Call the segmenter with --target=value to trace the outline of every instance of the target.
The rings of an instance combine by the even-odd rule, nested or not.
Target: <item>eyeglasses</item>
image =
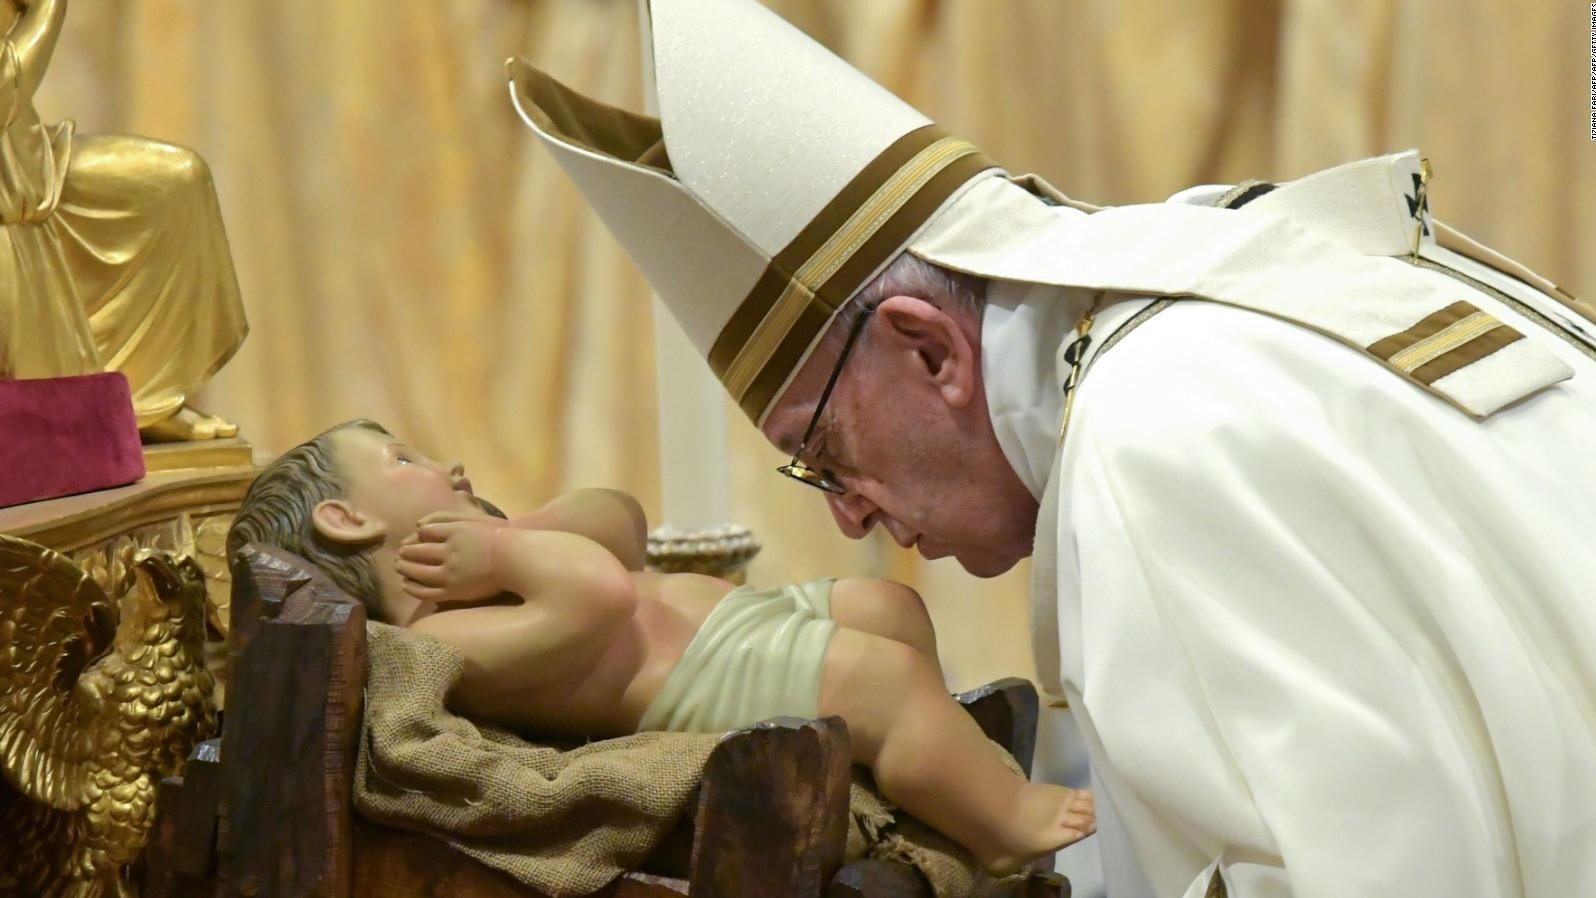
[[[836,481],[833,472],[826,468],[817,469],[805,464],[800,458],[809,444],[824,408],[846,362],[867,320],[877,307],[873,305],[865,308],[852,325],[835,367],[821,394],[809,423],[790,462],[778,468],[778,472],[799,482],[832,494],[844,494],[848,490]]]

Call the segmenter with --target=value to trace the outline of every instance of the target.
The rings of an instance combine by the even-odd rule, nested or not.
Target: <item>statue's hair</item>
[[[372,555],[375,545],[348,546],[323,538],[314,527],[312,513],[321,501],[343,498],[348,484],[338,467],[332,437],[340,431],[357,428],[388,434],[386,429],[372,420],[359,419],[339,424],[273,459],[256,477],[231,525],[227,540],[228,557],[250,542],[291,551],[322,571],[340,587],[363,603],[375,619],[380,608]]]

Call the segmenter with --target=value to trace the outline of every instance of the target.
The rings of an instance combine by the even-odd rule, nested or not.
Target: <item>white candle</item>
[[[729,479],[724,398],[720,387],[703,359],[658,296],[653,299],[659,418],[659,437],[664,525],[691,532],[730,522]],[[658,108],[654,82],[648,0],[638,0],[644,103],[645,112],[656,116]]]
[[[659,434],[664,524],[689,531],[709,528],[730,522],[729,489],[725,405],[721,389],[704,360],[657,296],[654,301],[655,343],[658,390]]]

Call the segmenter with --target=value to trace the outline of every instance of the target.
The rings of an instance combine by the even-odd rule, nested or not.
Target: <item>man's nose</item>
[[[828,494],[827,502],[840,531],[850,539],[861,539],[875,526],[874,517],[879,508],[868,499],[852,491],[842,494]]]

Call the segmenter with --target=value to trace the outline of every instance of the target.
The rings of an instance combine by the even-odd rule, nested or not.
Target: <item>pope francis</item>
[[[783,472],[823,491],[841,530],[856,538],[878,525],[929,557],[953,555],[974,574],[994,575],[1034,552],[1033,639],[1044,688],[1067,698],[1088,749],[1104,827],[1110,896],[1596,896],[1596,343],[1596,310],[1429,216],[1426,166],[1415,152],[1356,162],[1289,183],[1191,189],[1162,204],[1100,209],[1070,199],[1037,178],[1007,173],[750,0],[652,0],[650,20],[659,120],[592,103],[520,60],[509,64],[515,106],[627,248],[743,411],[793,460]]]

